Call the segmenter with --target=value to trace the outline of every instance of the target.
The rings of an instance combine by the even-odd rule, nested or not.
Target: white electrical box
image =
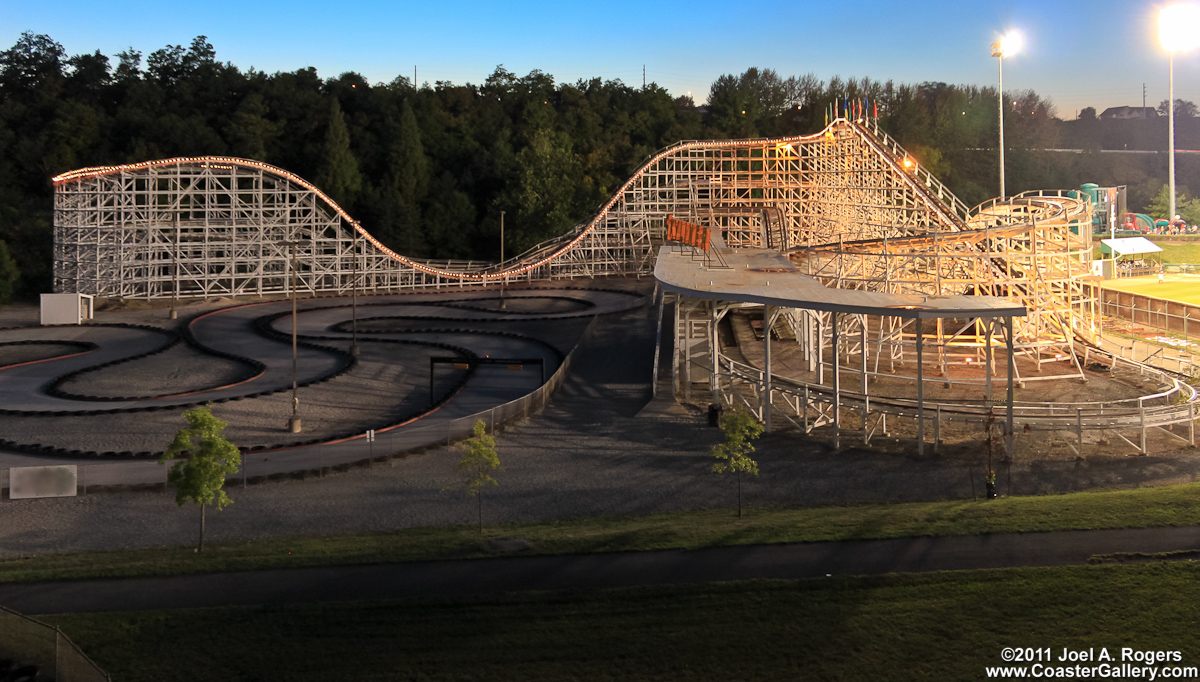
[[[84,320],[92,320],[94,311],[93,296],[82,294],[41,294],[40,319],[40,324],[45,325],[68,324],[79,324]]]

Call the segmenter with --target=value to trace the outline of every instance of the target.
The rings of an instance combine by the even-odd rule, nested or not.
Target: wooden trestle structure
[[[961,378],[963,367],[991,365],[996,350],[1011,342],[1018,358],[1017,383],[1083,376],[1097,330],[1096,305],[1078,279],[1089,271],[1092,209],[1086,196],[1070,192],[1031,193],[969,209],[869,119],[838,119],[817,135],[773,139],[683,142],[656,153],[585,223],[504,263],[415,260],[386,248],[317,187],[290,172],[256,161],[222,157],[181,158],[75,171],[55,177],[54,291],[133,299],[284,295],[295,275],[301,295],[475,286],[520,280],[650,274],[665,238],[668,217],[707,229],[718,249],[693,249],[697,271],[725,267],[723,249],[767,249],[788,256],[800,272],[833,289],[928,297],[967,295],[1004,298],[1028,313],[1010,318],[1012,334],[1000,335],[996,318],[976,316],[932,318],[835,313],[802,307],[770,311],[794,331],[821,385],[832,368],[829,357],[855,357],[847,362],[882,372],[914,375],[928,363],[934,374],[952,381],[975,381],[986,392],[992,375]],[[675,294],[677,366],[689,368],[700,359],[694,343],[718,312],[712,304]],[[708,362],[710,372],[736,384],[739,369],[719,359]],[[1174,386],[1164,374],[1161,401],[1186,393],[1189,410],[1196,392]],[[820,408],[807,397],[789,413],[807,415]],[[1184,422],[1174,412],[1150,428]],[[910,362],[918,346],[926,353],[921,364]],[[769,421],[771,396],[758,411]],[[811,429],[813,421],[801,416],[800,425]]]

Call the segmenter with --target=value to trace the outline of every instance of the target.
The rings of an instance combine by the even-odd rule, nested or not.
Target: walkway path
[[[1120,552],[1156,553],[1200,549],[1200,527],[1187,527],[902,539],[801,544],[733,546],[689,551],[681,550],[517,557],[233,573],[165,578],[91,581],[0,586],[0,604],[27,614],[138,610],[303,602],[396,599],[448,599],[525,590],[580,590],[754,579],[796,579],[835,575],[1085,564],[1093,555]]]

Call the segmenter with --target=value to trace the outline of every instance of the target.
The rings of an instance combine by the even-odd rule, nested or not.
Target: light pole
[[[1004,122],[1003,118],[1004,100],[1002,68],[1003,58],[1014,55],[1021,48],[1021,39],[1018,33],[1010,33],[1002,36],[999,41],[992,43],[991,48],[991,56],[998,58],[999,70],[999,169],[999,197],[1002,201],[1006,197],[1005,182],[1004,141]]]
[[[355,231],[352,247],[353,253],[352,310],[352,342],[350,350],[352,356],[357,356],[361,353],[357,341],[357,289],[359,285],[358,263],[359,259],[359,235],[357,229],[357,225],[354,225]]]
[[[500,269],[504,270],[504,211],[500,211]],[[509,278],[505,276],[505,279],[500,281],[500,310],[504,310],[504,281]]]
[[[1197,46],[1196,34],[1200,29],[1200,7],[1193,5],[1177,5],[1163,8],[1159,14],[1159,36],[1161,45],[1169,54],[1169,96],[1168,100],[1169,130],[1168,138],[1169,154],[1169,191],[1170,195],[1168,223],[1174,221],[1176,212],[1175,154],[1174,133],[1174,111],[1173,60],[1175,52],[1189,50]]]
[[[291,433],[301,433],[301,420],[298,414],[298,407],[297,352],[297,285],[298,270],[297,263],[297,243],[294,239],[291,243],[291,268],[292,272],[291,283],[292,317],[292,414],[288,424]]]

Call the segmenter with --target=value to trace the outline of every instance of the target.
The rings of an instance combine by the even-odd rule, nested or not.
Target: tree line
[[[495,259],[499,254],[499,215],[506,212],[506,254],[518,253],[585,220],[652,152],[681,140],[738,138],[814,133],[825,127],[828,104],[841,100],[865,101],[891,134],[970,206],[997,195],[997,91],[993,88],[935,83],[907,84],[835,77],[825,81],[811,74],[785,78],[768,68],[717,77],[705,104],[674,96],[653,82],[641,88],[598,78],[562,84],[538,69],[519,76],[499,65],[482,84],[414,83],[405,76],[374,85],[354,71],[323,80],[313,68],[269,74],[219,61],[213,46],[201,35],[185,47],[174,44],[144,55],[133,47],[110,57],[98,52],[70,56],[50,36],[27,33],[0,55],[0,296],[50,291],[53,176],[79,167],[127,163],[178,156],[233,155],[272,163],[312,180],[392,249],[420,258]],[[1031,91],[1009,92],[1004,102],[1009,192],[1038,188],[1072,188],[1083,182],[1131,185],[1131,209],[1149,204],[1167,175],[1164,155],[1118,156],[1097,153],[1106,121],[1059,121],[1051,104]],[[1181,145],[1200,137],[1188,119],[1176,128]],[[1035,151],[1073,145],[1086,151],[1080,154]],[[1186,160],[1180,172],[1181,184],[1195,171]],[[1157,149],[1165,149],[1165,127]]]

